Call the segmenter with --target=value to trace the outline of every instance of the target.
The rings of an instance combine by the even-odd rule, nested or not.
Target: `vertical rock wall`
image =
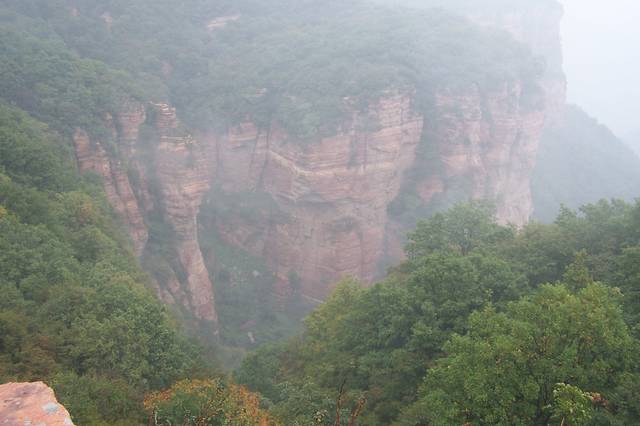
[[[276,126],[262,130],[249,121],[225,131],[192,135],[180,125],[173,108],[165,104],[152,104],[147,107],[153,117],[146,117],[144,105],[129,102],[116,116],[105,118],[113,132],[117,150],[107,150],[79,128],[74,139],[80,169],[94,171],[103,178],[107,195],[127,226],[137,253],[142,254],[149,236],[148,215],[157,210],[174,232],[175,264],[170,278],[158,289],[163,300],[183,306],[198,319],[217,324],[213,286],[199,246],[199,216],[203,203],[223,208],[228,196],[251,201],[242,208],[216,217],[213,226],[222,241],[263,258],[278,280],[278,292],[285,295],[291,291],[291,272],[300,278],[303,294],[315,300],[326,296],[335,282],[348,274],[369,283],[383,274],[383,265],[401,260],[404,235],[413,224],[388,215],[391,203],[409,191],[425,207],[456,192],[467,198],[489,198],[497,203],[499,220],[520,225],[528,221],[533,209],[530,182],[542,130],[566,100],[559,35],[560,9],[533,8],[525,12],[498,14],[478,13],[470,16],[478,23],[504,28],[545,58],[549,66],[542,82],[544,93],[540,108],[530,106],[523,83],[513,80],[487,92],[474,85],[463,89],[440,88],[436,93],[434,107],[428,114],[416,110],[412,104],[413,93],[390,92],[364,111],[353,110],[337,134],[308,144],[295,138]],[[143,125],[154,131],[142,138],[140,131]],[[426,150],[431,153],[427,158],[419,153]]]
[[[165,286],[157,286],[161,298],[170,303],[180,303],[197,319],[213,324],[215,333],[217,323],[213,289],[198,243],[198,232],[196,220],[203,197],[209,188],[210,165],[200,144],[187,133],[180,130],[174,109],[164,104],[154,104],[148,105],[155,118],[147,125],[152,128],[151,140],[141,140],[140,129],[147,119],[144,105],[129,101],[114,118],[110,117],[104,118],[107,127],[112,129],[112,147],[108,151],[100,141],[92,141],[84,130],[77,129],[74,136],[74,144],[80,171],[91,171],[101,176],[108,199],[126,226],[137,254],[142,256],[149,237],[149,231],[146,216],[158,207],[166,223],[172,228],[175,239],[171,245],[177,256],[174,263],[179,266],[179,271],[173,271]],[[152,190],[151,179],[154,183]]]

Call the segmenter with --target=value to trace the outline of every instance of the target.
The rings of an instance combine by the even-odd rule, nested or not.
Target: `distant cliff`
[[[149,228],[155,226],[165,226],[170,229],[171,237],[172,268],[158,282],[158,293],[161,299],[170,304],[179,304],[192,314],[195,319],[210,322],[217,331],[217,316],[215,307],[213,287],[203,260],[197,237],[197,217],[203,197],[208,190],[212,173],[211,164],[199,143],[190,135],[179,130],[174,108],[164,104],[151,104],[147,107],[153,115],[152,120],[147,117],[145,105],[129,101],[116,116],[107,117],[113,140],[117,143],[118,153],[110,152],[97,140],[92,141],[84,130],[77,129],[74,136],[75,151],[80,170],[94,172],[101,177],[109,200],[127,228],[138,254],[142,256],[149,241]],[[147,134],[141,135],[140,130],[143,123],[148,123]]]
[[[492,83],[437,84],[432,87],[428,108],[420,107],[422,101],[413,88],[390,89],[366,103],[344,98],[340,123],[336,134],[306,141],[276,121],[266,126],[250,117],[225,129],[190,129],[177,116],[172,105],[126,101],[118,112],[103,118],[116,145],[110,149],[78,127],[74,137],[77,158],[81,169],[101,175],[109,198],[129,230],[136,249],[156,277],[159,296],[168,303],[182,307],[186,315],[216,326],[218,319],[214,295],[220,270],[215,251],[202,250],[203,238],[214,234],[218,244],[228,245],[264,261],[275,281],[269,290],[286,298],[297,292],[311,301],[325,297],[339,278],[352,275],[368,283],[383,275],[385,267],[402,259],[404,236],[419,218],[459,201],[477,197],[495,201],[500,221],[521,225],[528,221],[532,213],[531,177],[544,124],[556,114],[565,97],[558,32],[559,10],[553,7],[520,14],[469,15],[483,26],[504,28],[550,63],[538,80],[494,76]],[[164,267],[157,267],[158,251],[164,251]]]

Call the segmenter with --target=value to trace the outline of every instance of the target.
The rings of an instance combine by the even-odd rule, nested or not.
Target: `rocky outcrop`
[[[137,254],[142,256],[149,237],[149,229],[145,218],[156,209],[160,209],[165,222],[172,228],[175,238],[171,244],[177,255],[174,263],[178,265],[164,285],[157,284],[158,292],[162,299],[171,303],[180,303],[198,320],[209,322],[217,329],[217,318],[212,285],[198,245],[196,219],[202,198],[209,188],[209,162],[201,151],[201,146],[187,133],[181,130],[174,110],[165,104],[149,105],[154,114],[153,122],[145,124],[150,132],[143,140],[140,134],[141,127],[147,120],[144,104],[129,102],[114,116],[105,117],[104,121],[107,128],[111,129],[113,145],[109,151],[98,141],[92,141],[85,131],[77,129],[74,136],[75,151],[80,170],[97,173],[102,179],[107,197],[127,228]]]
[[[184,134],[178,130],[179,125],[174,109],[165,104],[156,104],[152,105],[157,115],[155,124],[159,137],[154,148],[154,170],[163,207],[163,214],[166,220],[172,227],[176,237],[175,248],[183,274],[182,284],[186,287],[188,299],[188,308],[198,319],[217,323],[217,316],[215,308],[213,286],[203,259],[198,240],[197,216],[204,196],[209,189],[212,163],[202,145],[189,134]],[[179,297],[184,300],[184,294],[173,285],[169,287],[174,298]]]
[[[27,425],[38,426],[74,426],[68,411],[56,400],[53,390],[40,381],[35,383],[9,383],[0,385],[0,424],[8,426],[23,426]]]
[[[486,199],[495,201],[499,220],[505,223],[521,225],[527,222],[533,211],[530,178],[535,162],[539,140],[545,121],[545,110],[526,106],[521,84],[517,83],[505,83],[501,89],[491,93],[483,93],[476,85],[461,92],[442,91],[436,97],[436,113],[429,119],[426,139],[438,160],[438,170],[417,181],[415,189],[425,203],[429,203],[434,196],[458,189],[472,199]]]

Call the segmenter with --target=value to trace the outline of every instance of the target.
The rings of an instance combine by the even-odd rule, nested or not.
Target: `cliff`
[[[483,93],[475,86],[461,92],[444,91],[436,96],[436,113],[430,118],[426,136],[439,165],[439,170],[416,182],[415,189],[424,203],[428,203],[440,194],[460,190],[467,196],[476,199],[495,200],[499,221],[520,225],[527,222],[533,210],[529,179],[535,163],[540,135],[544,126],[546,110],[527,106],[520,83],[506,84],[492,93]]]
[[[138,177],[135,191],[119,161],[109,157],[99,143],[91,147],[85,134],[79,131],[75,137],[78,160],[83,170],[94,170],[103,177],[108,196],[130,230],[138,249],[148,235],[142,214],[157,205],[175,234],[174,246],[178,268],[158,291],[166,302],[182,304],[199,319],[216,322],[212,283],[198,243],[198,217],[204,196],[214,187],[214,194],[234,194],[238,197],[267,197],[276,208],[257,208],[252,204],[236,206],[233,214],[217,214],[214,222],[200,225],[213,227],[223,241],[264,259],[278,280],[277,292],[286,296],[291,290],[289,281],[292,271],[300,278],[303,295],[316,299],[327,296],[331,284],[348,275],[370,283],[384,272],[382,265],[400,260],[403,235],[414,223],[389,217],[390,204],[409,191],[417,193],[423,206],[457,191],[469,197],[496,199],[500,220],[517,224],[526,222],[532,210],[529,177],[533,168],[539,135],[544,125],[545,110],[525,107],[521,84],[505,84],[493,93],[483,93],[476,86],[463,90],[442,90],[437,96],[433,115],[426,117],[413,108],[411,94],[390,93],[364,111],[355,111],[337,135],[304,145],[277,127],[263,130],[248,122],[221,133],[173,136],[179,126],[173,109],[166,105],[155,105],[157,139],[148,144],[147,168],[123,135],[132,131],[121,130],[117,143],[130,148],[120,150],[136,176],[153,176],[157,187],[154,195],[145,180]],[[227,197],[212,197],[206,204],[220,210]],[[417,153],[419,145],[436,153],[436,162]],[[120,129],[127,129],[117,117]]]
[[[155,177],[158,185],[158,203],[162,203],[164,217],[175,233],[175,249],[177,253],[177,261],[183,270],[180,282],[186,289],[179,288],[174,278],[169,290],[173,299],[181,299],[184,306],[189,308],[197,319],[217,323],[217,315],[215,309],[213,289],[202,255],[198,241],[197,217],[204,194],[209,190],[210,168],[211,163],[203,149],[202,145],[189,134],[180,134],[174,109],[165,104],[152,105],[157,115],[155,125],[160,138],[153,147]]]
[[[277,209],[253,210],[250,214],[218,215],[216,222],[217,231],[227,243],[243,247],[251,253],[265,258],[281,284],[279,290],[286,294],[289,274],[293,271],[300,277],[305,295],[315,298],[325,297],[329,286],[344,276],[355,276],[369,282],[378,276],[380,260],[384,257],[388,204],[398,195],[405,172],[414,162],[416,148],[422,138],[423,118],[412,109],[410,95],[390,94],[368,108],[366,113],[356,111],[338,134],[307,145],[294,140],[281,129],[259,130],[249,122],[233,129],[226,135],[209,135],[208,140],[213,152],[218,152],[216,184],[226,193],[266,194],[276,203]],[[364,130],[365,121],[375,121],[374,130]]]
[[[325,297],[340,278],[352,275],[368,283],[383,275],[385,267],[402,259],[404,237],[417,220],[459,201],[481,198],[495,201],[500,222],[523,225],[533,213],[531,178],[543,129],[554,118],[566,99],[558,26],[562,9],[547,6],[519,12],[469,13],[469,17],[482,25],[503,28],[546,59],[546,71],[534,88],[527,79],[510,77],[493,84],[437,85],[427,110],[421,106],[414,89],[391,89],[365,106],[344,97],[344,117],[335,135],[311,141],[299,139],[275,122],[259,125],[248,117],[224,130],[186,130],[171,105],[128,102],[118,113],[104,119],[112,130],[115,149],[109,150],[79,129],[75,136],[76,153],[81,170],[92,170],[103,178],[107,195],[129,229],[137,253],[147,260],[161,298],[218,330],[214,294],[216,253],[202,253],[203,239],[215,235],[216,242],[264,260],[277,283],[269,290],[286,297],[296,292],[313,301]]]
[[[496,10],[489,8],[473,8],[464,12],[470,19],[479,25],[496,28],[506,31],[517,40],[528,46],[534,55],[544,59],[544,74],[542,82],[547,94],[545,99],[548,119],[549,122],[553,122],[561,116],[566,100],[566,77],[563,70],[563,58],[560,26],[564,11],[562,5],[554,1],[543,1],[539,2],[529,2],[525,5],[520,5],[500,10]]]
[[[313,298],[321,298],[327,295],[331,284],[346,276],[355,276],[369,283],[384,273],[383,264],[396,262],[402,257],[402,239],[415,223],[389,217],[390,203],[409,192],[417,192],[422,205],[428,206],[434,199],[461,190],[466,197],[496,200],[500,220],[521,225],[527,221],[533,210],[529,180],[535,161],[538,140],[544,125],[545,110],[524,107],[522,88],[516,82],[487,95],[474,86],[462,91],[444,90],[437,95],[434,114],[426,117],[414,110],[410,95],[390,94],[368,108],[368,114],[356,112],[338,135],[307,145],[295,142],[281,130],[258,131],[250,122],[237,127],[224,136],[210,135],[207,139],[211,151],[218,154],[215,183],[226,193],[245,194],[249,197],[267,193],[278,209],[237,209],[234,215],[218,214],[215,222],[216,230],[224,241],[265,259],[281,284],[280,291],[286,293],[290,272],[295,272],[301,280],[304,294]],[[417,149],[422,143],[435,153],[436,162],[417,154]],[[362,122],[373,119],[374,130],[363,129]]]
[[[110,153],[100,141],[91,141],[86,132],[78,128],[74,135],[76,157],[81,171],[90,171],[99,175],[102,179],[107,197],[127,228],[137,254],[142,256],[149,241],[150,217],[156,214],[160,216],[163,224],[171,230],[171,241],[164,247],[174,252],[173,267],[168,276],[156,283],[159,296],[167,303],[178,304],[196,319],[210,323],[217,334],[217,316],[215,308],[213,288],[198,244],[196,219],[202,198],[209,188],[209,176],[208,161],[199,151],[200,145],[189,134],[179,131],[174,109],[165,104],[152,104],[148,107],[153,113],[153,119],[148,119],[144,105],[132,101],[125,104],[120,112],[113,117],[106,117],[105,122],[112,131],[111,148]],[[140,130],[146,122],[147,135],[140,137]]]
[[[53,390],[40,381],[35,383],[9,383],[0,385],[0,421],[2,425],[13,426],[35,425],[58,426],[74,426],[68,411],[56,400]]]

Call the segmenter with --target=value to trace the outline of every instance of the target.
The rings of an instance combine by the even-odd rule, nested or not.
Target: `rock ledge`
[[[59,404],[52,389],[42,382],[33,383],[9,383],[0,385],[0,426],[74,426],[70,415],[63,405]]]

